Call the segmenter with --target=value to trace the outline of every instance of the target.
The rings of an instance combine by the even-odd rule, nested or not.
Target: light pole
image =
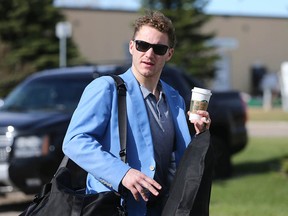
[[[72,25],[68,22],[58,22],[56,25],[56,35],[59,39],[59,66],[62,67],[66,67],[67,63],[67,38],[72,36]]]

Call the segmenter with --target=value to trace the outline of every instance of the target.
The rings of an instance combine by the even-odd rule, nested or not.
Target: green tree
[[[208,42],[214,37],[214,33],[203,33],[202,26],[209,21],[211,17],[203,12],[204,7],[208,2],[208,0],[142,0],[142,10],[148,9],[156,9],[161,11],[172,20],[176,30],[176,35],[177,41],[173,58],[171,59],[171,63],[177,64],[179,66],[184,68],[193,75],[204,79],[213,77],[215,69],[214,66],[218,56],[215,51],[215,47],[208,45]]]
[[[1,59],[0,64],[0,73],[1,77],[0,86],[0,96],[6,93],[16,84],[32,72],[46,68],[50,68],[59,66],[59,41],[55,34],[55,27],[57,22],[64,21],[65,17],[59,12],[58,8],[53,6],[53,0],[31,0],[27,1],[19,0],[0,0],[0,55]],[[79,55],[77,50],[71,39],[67,39],[67,55],[68,63],[71,64],[79,59]],[[3,88],[5,91],[3,94]]]

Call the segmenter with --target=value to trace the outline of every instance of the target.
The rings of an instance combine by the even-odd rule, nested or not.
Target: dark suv
[[[120,74],[126,70],[127,66],[107,65],[100,66],[82,66],[66,68],[59,68],[36,73],[29,77],[14,89],[4,101],[4,103],[0,108],[0,189],[6,191],[12,188],[17,188],[28,194],[33,193],[37,193],[42,185],[50,180],[59,164],[63,156],[62,149],[62,142],[72,114],[77,105],[85,86],[94,79],[99,76],[111,74]],[[247,136],[244,117],[245,111],[240,103],[233,102],[233,106],[238,108],[236,122],[222,122],[217,125],[211,126],[211,133],[213,137],[217,138],[217,145],[221,145],[226,150],[224,155],[219,154],[219,158],[223,157],[229,163],[231,154],[244,148],[247,141]],[[188,108],[191,95],[191,89],[195,86],[201,86],[201,84],[176,68],[172,67],[165,67],[162,78],[178,90],[185,100]],[[224,127],[230,127],[226,124],[237,125],[237,141],[232,141],[226,139],[227,135],[231,140],[231,133],[228,134]],[[223,107],[217,108],[217,103],[212,99],[215,93],[213,93],[209,106],[213,107],[210,113],[213,123],[214,124],[214,112],[218,117],[217,109],[221,112],[227,112]],[[221,121],[227,121],[229,120],[221,117]],[[193,126],[190,131],[193,132]]]

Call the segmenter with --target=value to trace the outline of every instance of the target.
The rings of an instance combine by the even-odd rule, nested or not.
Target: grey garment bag
[[[162,216],[209,216],[209,209],[211,189],[212,181],[214,157],[210,140],[210,133],[208,129],[193,138],[192,142],[187,147],[178,167],[173,181],[170,190],[169,196],[162,212]]]

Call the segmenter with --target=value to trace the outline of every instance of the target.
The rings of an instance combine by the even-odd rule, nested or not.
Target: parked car
[[[85,86],[94,79],[102,75],[115,74],[120,74],[126,70],[128,66],[106,65],[101,65],[97,66],[82,66],[52,69],[39,72],[30,76],[16,87],[5,99],[3,104],[0,108],[0,189],[8,191],[13,188],[18,189],[28,194],[37,193],[43,184],[48,182],[51,178],[56,170],[63,156],[62,149],[62,142],[72,114],[77,105]],[[211,129],[212,143],[216,151],[216,159],[215,176],[222,177],[231,175],[231,156],[245,147],[247,143],[247,133],[245,124],[246,118],[246,113],[245,106],[241,98],[241,94],[236,91],[227,92],[213,92],[208,108],[212,121]],[[191,97],[191,90],[194,86],[202,87],[201,83],[176,67],[169,66],[165,67],[161,78],[166,81],[179,91],[184,98],[188,109]],[[193,126],[189,128],[193,134]]]

